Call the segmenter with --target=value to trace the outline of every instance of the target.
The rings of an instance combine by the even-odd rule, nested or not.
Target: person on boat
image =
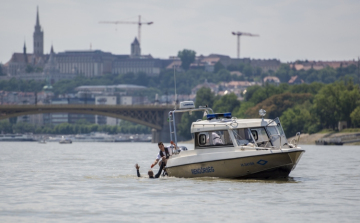
[[[212,145],[223,145],[222,139],[220,137],[217,133],[213,132],[212,133]],[[209,142],[209,137],[208,140]]]
[[[164,146],[162,142],[159,142],[158,145],[160,151],[159,152],[156,159],[152,165],[151,166],[152,169],[158,162],[160,167],[163,162],[165,163],[164,165],[166,166],[167,161],[170,157],[172,154],[172,149],[170,149]],[[177,148],[174,142],[173,141],[169,142],[174,146],[175,150]],[[162,158],[165,157],[165,159]],[[159,162],[160,160],[160,164]]]
[[[157,174],[154,177],[154,174],[152,170],[149,170],[148,173],[149,178],[154,179],[159,178],[163,169],[165,165],[165,162],[163,162]],[[137,176],[140,177],[141,177],[140,173],[139,171],[140,167],[137,163],[135,166],[135,167],[137,171]]]

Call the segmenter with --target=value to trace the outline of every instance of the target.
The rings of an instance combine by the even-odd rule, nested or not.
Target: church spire
[[[39,17],[39,10],[37,5],[37,13],[36,22],[36,26],[40,26]]]
[[[37,7],[36,23],[34,32],[33,36],[34,54],[36,57],[41,56],[43,55],[44,49],[43,51],[44,41],[44,34],[41,28],[39,18],[39,8]]]
[[[52,46],[51,44],[51,49],[50,54],[54,54],[53,44]]]
[[[26,54],[26,42],[24,41],[23,53]]]
[[[26,43],[24,39],[23,55],[24,57],[24,61],[27,65],[28,61],[26,50]]]

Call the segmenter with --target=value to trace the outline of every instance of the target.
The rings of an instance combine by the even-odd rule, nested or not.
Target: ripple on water
[[[40,146],[36,143],[2,143],[0,150],[0,222],[24,221],[29,222],[97,222],[101,221],[130,222],[151,222],[158,221],[185,222],[217,222],[221,221],[232,222],[238,221],[263,222],[357,222],[360,215],[357,209],[360,199],[360,147],[350,146],[332,147],[303,146],[306,152],[289,178],[276,180],[254,180],[224,179],[207,177],[189,179],[169,177],[157,179],[149,179],[146,173],[158,150],[155,144],[138,143],[135,148],[133,143],[75,143],[70,146],[49,143]],[[140,164],[142,177],[138,178],[134,166],[135,162]]]

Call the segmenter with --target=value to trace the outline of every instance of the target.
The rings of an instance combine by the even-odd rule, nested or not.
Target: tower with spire
[[[26,49],[26,44],[24,40],[23,54],[24,58],[25,65],[26,64],[28,64],[28,59]]]
[[[32,53],[36,56],[42,56],[44,53],[44,34],[42,29],[41,28],[39,20],[39,11],[37,6],[37,13],[35,29],[33,36],[34,49],[34,53]]]
[[[140,44],[137,38],[135,36],[135,38],[132,44],[131,45],[131,57],[133,58],[137,58],[141,56],[141,53]]]

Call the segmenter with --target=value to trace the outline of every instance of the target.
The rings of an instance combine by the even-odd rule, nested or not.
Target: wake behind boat
[[[299,139],[300,133],[298,133],[298,139],[292,143],[288,143],[279,119],[238,119],[231,117],[231,113],[214,114],[212,109],[203,107],[196,109],[193,102],[180,102],[180,109],[169,112],[170,130],[170,137],[177,145],[175,118],[175,114],[181,112],[186,112],[203,111],[207,113],[207,120],[199,120],[191,124],[191,131],[194,141],[194,149],[185,151],[177,152],[169,158],[166,169],[169,176],[190,178],[195,177],[247,178],[280,178],[287,177],[296,166],[305,151],[296,145]],[[265,110],[259,110],[260,116],[265,116]]]

